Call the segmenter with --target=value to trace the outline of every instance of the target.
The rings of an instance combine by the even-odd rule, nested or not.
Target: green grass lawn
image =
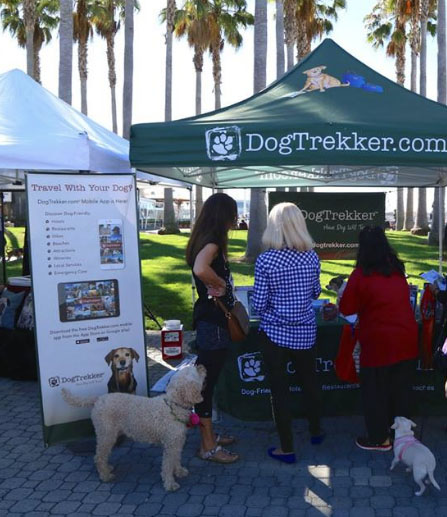
[[[178,235],[142,234],[140,236],[141,248],[140,252],[142,273],[142,284],[144,300],[161,324],[165,319],[181,319],[186,329],[190,329],[192,324],[192,300],[191,273],[184,260],[184,253],[189,235],[185,233]],[[419,277],[420,273],[438,267],[438,248],[426,244],[427,237],[414,236],[406,232],[387,232],[391,244],[397,251],[405,263],[410,282],[423,288],[423,280]],[[247,231],[234,231],[230,236],[229,254],[235,285],[252,285],[254,266],[237,262],[238,258],[244,255],[247,235]],[[321,284],[323,288],[322,297],[334,300],[336,295],[324,288],[331,278],[340,274],[349,275],[353,266],[353,261],[332,261],[328,260],[321,263]],[[24,228],[7,228],[7,249],[13,247],[23,247]],[[21,274],[21,259],[7,264],[8,276],[16,276]],[[150,319],[146,319],[147,328],[156,329],[156,325]]]

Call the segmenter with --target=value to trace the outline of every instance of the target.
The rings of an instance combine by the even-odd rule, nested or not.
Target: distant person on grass
[[[260,317],[260,339],[267,376],[271,389],[271,400],[275,423],[280,439],[280,448],[271,447],[267,452],[271,458],[286,463],[295,463],[295,459],[290,393],[287,373],[287,362],[291,361],[298,381],[303,387],[312,444],[320,444],[325,436],[320,427],[320,390],[315,369],[315,358],[316,320],[311,300],[318,298],[321,292],[319,258],[313,249],[314,243],[308,232],[303,214],[297,206],[291,203],[280,203],[271,210],[262,240],[267,250],[258,257],[255,268],[255,279],[253,305]]]
[[[387,451],[392,449],[390,429],[395,416],[411,417],[413,410],[411,383],[418,351],[418,329],[410,299],[404,264],[390,246],[382,228],[378,227],[366,227],[360,231],[356,267],[350,276],[340,302],[340,312],[345,315],[358,314],[359,330],[359,341],[361,345],[360,364],[360,382],[367,436],[356,438],[357,447],[368,450]]]
[[[217,193],[207,199],[193,228],[186,252],[187,263],[192,269],[198,295],[193,312],[193,325],[197,332],[196,343],[198,350],[197,364],[203,364],[207,371],[203,395],[204,401],[194,408],[200,419],[201,444],[198,455],[201,459],[221,463],[234,463],[240,456],[223,448],[234,443],[235,437],[215,434],[212,424],[212,401],[214,389],[227,356],[228,348],[231,344],[225,313],[214,302],[213,297],[219,297],[229,310],[234,306],[233,285],[227,256],[228,232],[237,223],[237,205],[234,199],[224,193]]]

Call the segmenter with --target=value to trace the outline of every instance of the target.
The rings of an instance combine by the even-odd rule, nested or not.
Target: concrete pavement
[[[182,463],[191,471],[188,477],[180,480],[181,489],[174,493],[165,493],[160,480],[160,448],[127,440],[114,450],[111,461],[115,468],[116,482],[102,484],[93,465],[94,438],[44,449],[42,438],[38,383],[0,378],[0,516],[16,517],[73,516],[153,516],[286,517],[290,516],[383,517],[447,516],[447,436],[444,430],[447,418],[417,418],[417,435],[434,453],[438,461],[435,476],[441,488],[441,493],[429,486],[422,497],[413,496],[416,487],[411,475],[400,465],[392,472],[388,471],[393,453],[366,452],[356,448],[354,438],[363,432],[363,420],[358,416],[327,418],[322,421],[329,436],[321,446],[310,445],[305,420],[295,420],[298,463],[291,465],[279,464],[266,455],[267,448],[278,443],[272,422],[243,422],[223,414],[218,427],[238,436],[240,441],[231,448],[241,454],[241,461],[231,465],[220,465],[202,461],[195,457],[199,442],[198,430],[189,430]],[[152,385],[169,367],[162,362],[158,346],[159,336],[156,331],[149,334],[149,372]]]

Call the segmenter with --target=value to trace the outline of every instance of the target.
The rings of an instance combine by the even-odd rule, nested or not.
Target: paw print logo
[[[241,137],[240,128],[237,126],[229,126],[227,127],[213,128],[213,129],[206,131],[206,144],[208,157],[213,161],[234,160],[240,156],[241,150]]]
[[[238,366],[241,380],[245,382],[262,381],[264,380],[265,376],[262,371],[262,357],[260,352],[255,352],[242,355],[238,357]]]

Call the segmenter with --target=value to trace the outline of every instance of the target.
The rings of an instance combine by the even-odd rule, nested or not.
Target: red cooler
[[[181,359],[183,356],[182,350],[183,334],[183,326],[179,320],[169,320],[164,322],[163,328],[161,332],[161,347],[163,360]]]

